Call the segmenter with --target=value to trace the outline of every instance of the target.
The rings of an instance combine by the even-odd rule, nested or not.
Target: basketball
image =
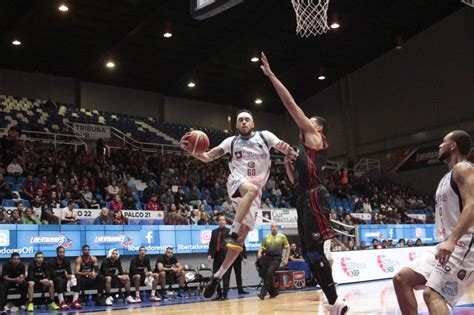
[[[189,153],[196,154],[201,154],[205,152],[208,149],[209,145],[209,141],[208,137],[204,132],[197,130],[193,131],[191,131],[190,134],[187,139],[192,146],[192,151]]]

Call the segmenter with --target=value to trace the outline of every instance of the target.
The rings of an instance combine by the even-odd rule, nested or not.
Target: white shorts
[[[427,281],[426,285],[437,292],[444,297],[446,301],[451,307],[455,307],[460,298],[464,295],[466,291],[474,281],[474,249],[468,245],[462,246],[456,245],[455,249],[450,258],[448,263],[444,267],[440,265],[435,257],[437,251],[433,249],[428,250],[420,257],[412,261],[407,267],[424,276]]]
[[[260,188],[258,196],[253,201],[249,210],[248,214],[246,215],[241,223],[253,230],[255,226],[256,217],[261,205],[261,201],[262,191],[260,185],[247,179],[237,177],[231,174],[228,179],[227,184],[227,188],[228,194],[235,202],[239,203],[241,199],[239,192],[239,188],[243,183],[248,182],[256,185]],[[234,196],[237,194],[239,196]]]

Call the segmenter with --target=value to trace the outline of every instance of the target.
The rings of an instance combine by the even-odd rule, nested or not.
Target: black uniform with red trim
[[[328,219],[330,210],[330,195],[323,183],[323,167],[327,161],[328,149],[328,140],[321,134],[323,141],[323,148],[319,150],[307,147],[302,140],[298,148],[298,157],[294,165],[295,188],[298,196],[296,203],[298,218],[298,229],[303,253],[319,249],[325,240],[335,237],[329,225]]]

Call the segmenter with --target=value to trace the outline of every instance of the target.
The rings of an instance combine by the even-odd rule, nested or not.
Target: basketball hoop
[[[329,0],[292,0],[292,4],[296,14],[296,19],[297,25],[296,32],[299,36],[304,37],[308,37],[312,35],[317,35],[325,33],[330,29],[327,22],[327,12],[329,4]]]

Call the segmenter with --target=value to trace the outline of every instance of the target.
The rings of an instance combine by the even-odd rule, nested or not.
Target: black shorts
[[[300,238],[302,248],[304,252],[309,251],[316,250],[321,247],[325,240],[334,238],[334,235],[330,227],[328,218],[330,211],[330,196],[328,191],[322,184],[310,190],[306,191],[299,196],[297,200],[296,205],[298,216],[298,231]]]
[[[169,283],[176,283],[178,281],[178,277],[176,273],[172,271],[166,271],[166,282]]]

